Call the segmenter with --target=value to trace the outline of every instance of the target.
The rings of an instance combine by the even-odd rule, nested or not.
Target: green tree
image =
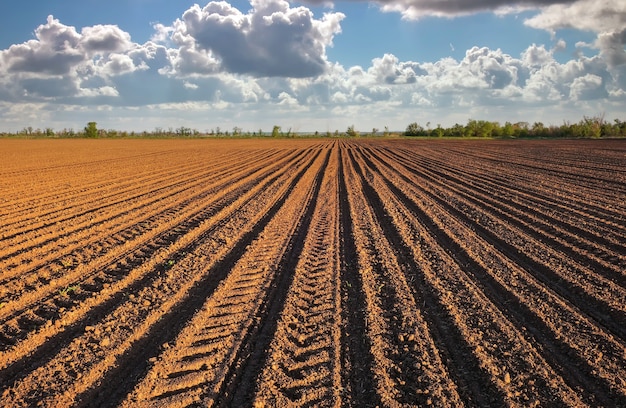
[[[523,137],[528,137],[529,133],[529,124],[528,122],[520,121],[522,122],[518,122],[513,125],[514,131],[514,137],[518,138],[520,137],[525,138]]]
[[[602,134],[601,135],[602,125],[604,121],[603,116],[599,116],[591,117],[584,116],[583,120],[579,123],[582,128],[583,137],[590,138],[600,138]]]
[[[467,124],[465,127],[464,137],[475,137],[478,135],[479,129],[479,125],[478,121],[473,119],[469,119]]]
[[[98,135],[97,123],[95,122],[88,122],[87,126],[84,128],[85,136],[89,138],[96,138]]]
[[[507,121],[503,127],[501,133],[503,137],[509,138],[514,136],[514,132],[515,132],[513,124],[511,122]]]
[[[184,126],[180,126],[182,127],[176,129],[176,132],[177,136],[182,137],[187,137],[192,135],[192,129]]]
[[[444,136],[444,130],[441,126],[441,124],[437,124],[437,128],[434,129],[432,133],[435,136],[440,138]]]
[[[481,120],[479,121],[478,122],[478,132],[477,136],[483,138],[492,137],[492,133],[494,128],[494,126],[493,122]]]
[[[406,129],[404,134],[407,136],[423,136],[425,135],[425,131],[423,127],[416,122],[412,122],[414,123],[409,124]]]
[[[276,125],[274,125],[272,132],[272,137],[276,138],[280,136],[281,128],[280,126]]]

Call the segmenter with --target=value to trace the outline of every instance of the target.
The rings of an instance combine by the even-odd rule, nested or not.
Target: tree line
[[[490,121],[469,119],[466,125],[456,124],[451,127],[445,128],[438,124],[434,129],[430,127],[429,121],[425,128],[416,122],[409,124],[403,134],[407,136],[418,137],[463,137],[486,138],[591,138],[614,137],[626,137],[626,122],[616,119],[612,122],[605,121],[603,116],[585,117],[577,123],[564,122],[561,126],[547,126],[540,122],[535,122],[531,125],[527,122],[507,122],[503,125],[496,121]]]
[[[439,123],[434,128],[429,121],[423,126],[416,122],[410,123],[403,132],[392,132],[386,125],[383,132],[376,128],[365,132],[357,131],[354,125],[349,126],[346,131],[298,133],[289,128],[286,132],[278,125],[273,126],[271,131],[265,132],[261,129],[250,132],[236,126],[230,131],[216,127],[203,132],[183,126],[165,129],[158,127],[152,131],[132,132],[98,128],[96,122],[89,122],[82,130],[64,129],[56,132],[53,128],[35,129],[28,127],[14,133],[0,131],[0,137],[66,138],[171,138],[226,137],[272,137],[276,138],[311,137],[388,137],[393,136],[424,137],[473,138],[605,138],[609,137],[626,138],[626,121],[615,119],[611,122],[604,120],[604,116],[585,117],[577,123],[564,122],[561,126],[545,125],[541,122],[535,122],[531,125],[527,122],[512,123],[507,121],[503,125],[496,121],[479,120],[469,119],[465,125],[457,124],[450,127],[442,127]]]

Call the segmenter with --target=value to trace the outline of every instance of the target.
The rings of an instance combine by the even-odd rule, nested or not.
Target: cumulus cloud
[[[331,46],[334,35],[341,31],[340,22],[345,16],[341,13],[325,13],[321,19],[315,19],[310,9],[303,7],[292,8],[286,0],[251,0],[252,8],[246,15],[224,1],[210,3],[203,7],[195,5],[188,9],[171,27],[157,26],[158,32],[154,38],[169,38],[180,48],[171,54],[171,68],[168,73],[174,75],[207,75],[219,72],[226,72],[264,77],[280,76],[285,77],[312,77],[320,74],[327,69],[326,47]]]
[[[97,25],[83,28],[81,32],[80,45],[87,55],[91,55],[99,53],[115,52],[119,52],[127,50],[132,47],[131,36],[114,25]]]
[[[369,73],[375,77],[378,82],[390,84],[405,84],[414,83],[416,80],[416,76],[423,73],[418,64],[410,62],[401,62],[394,55],[386,54],[381,58],[376,58],[372,60],[372,66],[369,70]]]
[[[600,50],[600,55],[605,58],[611,68],[626,64],[626,1],[620,0],[463,0],[374,0],[383,11],[398,12],[408,19],[417,19],[428,16],[447,17],[453,17],[487,11],[499,14],[515,13],[525,10],[534,10],[538,13],[524,21],[527,26],[548,31],[555,34],[557,30],[567,28],[595,32],[598,36],[592,47]],[[561,40],[555,45],[555,51],[564,49],[565,45]],[[326,0],[309,0],[314,3],[325,3]]]
[[[0,67],[10,73],[38,73],[44,75],[66,75],[71,74],[72,70],[95,55],[106,55],[111,53],[127,51],[133,46],[129,34],[112,25],[99,25],[83,28],[79,34],[74,27],[65,25],[50,15],[46,24],[40,25],[35,31],[36,39],[12,46],[0,53]],[[109,68],[116,70],[115,65],[120,63],[120,55],[116,55]],[[130,71],[128,60],[121,71],[126,72]]]
[[[563,39],[559,39],[553,48],[553,52],[561,52],[565,50],[566,50],[567,44]]]
[[[592,74],[587,74],[585,75],[574,79],[570,87],[570,97],[575,100],[585,100],[596,99],[608,96],[606,89],[602,85],[602,79],[600,76]]]
[[[143,45],[133,43],[129,34],[114,25],[99,25],[84,27],[79,33],[74,27],[65,25],[50,15],[46,22],[35,29],[35,38],[21,44],[15,44],[0,52],[0,83],[5,89],[3,96],[6,100],[25,98],[54,98],[58,99],[94,97],[114,97],[119,95],[113,83],[101,84],[92,88],[85,88],[85,84],[111,81],[115,77],[149,69],[147,62],[166,52],[163,46],[149,42]]]
[[[242,120],[244,114],[263,126],[268,116],[281,112],[288,116],[306,118],[345,117],[348,125],[354,122],[354,115],[364,118],[385,117],[406,118],[405,123],[413,122],[415,112],[433,111],[430,117],[443,117],[449,112],[463,112],[460,120],[478,116],[489,109],[513,109],[567,106],[601,106],[626,98],[626,54],[624,50],[626,30],[613,22],[614,16],[601,21],[600,13],[591,12],[607,29],[596,26],[597,41],[575,46],[600,50],[590,58],[581,53],[565,63],[555,60],[554,54],[565,49],[567,44],[560,39],[551,47],[532,44],[520,55],[510,55],[500,49],[472,46],[459,60],[450,57],[428,62],[404,61],[392,54],[384,54],[361,66],[344,67],[338,62],[327,61],[326,51],[341,28],[342,13],[330,13],[316,19],[306,7],[294,7],[282,0],[254,0],[250,11],[243,13],[225,1],[190,7],[171,25],[155,24],[153,37],[144,44],[133,43],[129,34],[115,26],[99,25],[76,30],[51,17],[35,30],[35,39],[0,50],[0,101],[24,104],[48,103],[84,109],[91,104],[108,107],[121,115],[124,109],[147,112],[160,120],[177,120],[177,114],[208,118],[196,112],[210,110],[213,118],[233,121]],[[585,29],[574,17],[579,1],[567,4],[517,3],[540,7],[536,19],[525,22],[540,29],[555,30],[565,27]],[[471,2],[474,7],[503,7],[514,2]],[[449,5],[416,0],[412,4],[426,5],[443,13]],[[556,9],[569,10],[556,20]],[[159,109],[171,111],[171,116],[160,116]],[[474,10],[468,3],[459,10]],[[604,2],[619,8],[612,0]]]
[[[625,47],[626,43],[626,28],[620,31],[600,33],[594,45],[600,50],[600,55],[606,60],[609,65],[613,67],[626,65],[626,51]]]
[[[525,24],[531,27],[553,31],[558,29],[567,28],[572,28],[585,31],[602,32],[622,30],[626,22],[626,3],[620,0],[605,0],[601,1],[593,0],[580,0],[572,2],[556,3],[544,8],[536,15],[526,20]]]
[[[586,31],[590,31],[598,34],[597,40],[591,46],[600,50],[600,54],[612,68],[626,64],[626,52],[624,48],[626,43],[626,2],[619,0],[605,0],[601,1],[591,0],[579,0],[570,4],[555,4],[543,9],[536,15],[526,20],[525,24],[531,27],[546,30],[554,33],[557,29],[571,28]]]
[[[370,66],[366,68],[357,66],[346,69],[337,65],[327,74],[314,79],[310,79],[307,86],[301,82],[291,88],[290,94],[299,99],[304,93],[308,101],[321,101],[322,105],[351,106],[379,106],[383,103],[397,108],[444,109],[460,109],[481,106],[542,106],[563,104],[580,101],[601,101],[612,95],[618,95],[622,86],[619,82],[620,77],[612,74],[604,60],[597,56],[589,58],[583,56],[565,63],[559,63],[554,57],[555,49],[549,50],[543,45],[531,45],[518,57],[511,56],[498,49],[494,50],[484,47],[472,47],[461,60],[446,58],[433,62],[400,61],[396,56],[389,54],[373,59]]]
[[[47,20],[47,24],[39,26],[35,31],[36,39],[21,44],[13,45],[0,53],[1,69],[9,73],[20,72],[39,73],[53,75],[59,75],[68,74],[72,68],[85,59],[84,52],[79,48],[80,36],[73,27],[66,26],[61,24],[50,15]]]

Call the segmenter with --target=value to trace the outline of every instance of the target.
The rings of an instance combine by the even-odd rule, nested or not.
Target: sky
[[[350,126],[365,133],[377,129],[403,130],[411,122],[433,127],[467,123],[468,119],[553,124],[579,121],[585,116],[626,119],[626,0],[421,0],[333,1],[233,0],[196,3],[182,0],[30,0],[26,2],[4,2],[0,7],[0,131],[17,131],[24,128],[81,129],[92,120],[102,129],[137,131],[186,127],[204,132],[219,129],[270,132],[274,125],[297,132],[346,130]]]

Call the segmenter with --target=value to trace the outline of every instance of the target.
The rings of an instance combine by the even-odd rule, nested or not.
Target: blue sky
[[[363,131],[386,128],[401,130],[410,122],[450,125],[471,119],[557,124],[603,113],[607,119],[624,118],[626,101],[626,3],[621,0],[446,0],[312,1],[291,3],[280,0],[202,2],[161,0],[77,1],[34,0],[27,2],[12,2],[0,6],[0,131],[14,131],[25,127],[82,128],[87,121],[97,121],[100,128],[134,130],[187,126],[200,130],[241,128],[245,130],[270,129],[274,124],[298,131],[342,131],[352,125]]]

